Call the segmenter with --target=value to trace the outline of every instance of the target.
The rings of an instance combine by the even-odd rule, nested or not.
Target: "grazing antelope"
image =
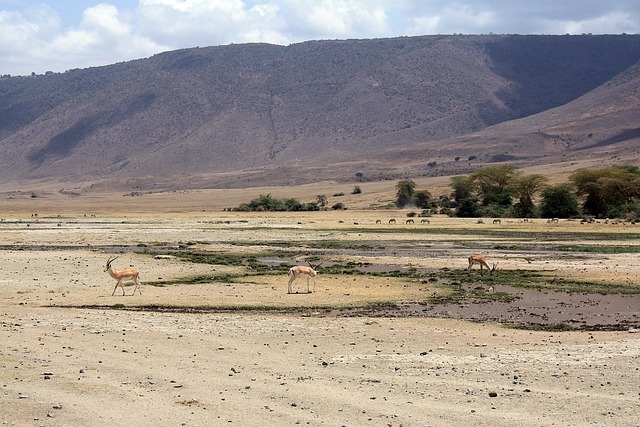
[[[405,224],[414,224],[414,220],[412,219],[407,219],[405,222]]]
[[[125,295],[125,291],[123,286],[122,281],[126,279],[130,279],[134,281],[135,285],[132,295],[134,295],[137,288],[141,296],[141,287],[138,278],[139,274],[139,270],[133,269],[113,270],[111,263],[119,257],[115,257],[108,260],[104,271],[109,273],[110,276],[117,280],[116,286],[114,288],[112,295],[113,296],[118,286],[122,287],[123,295]]]
[[[501,224],[501,219],[494,219],[493,222],[493,224]]]
[[[390,219],[388,223],[391,224],[396,224],[396,220],[394,219]]]
[[[493,266],[490,268],[484,256],[478,255],[472,255],[468,257],[468,270],[470,271],[473,265],[476,264],[480,265],[481,275],[483,275],[483,269],[485,266],[491,276],[497,267],[497,263],[493,263]]]
[[[292,294],[292,285],[301,275],[305,275],[307,278],[307,293],[311,293],[310,289],[309,280],[311,279],[314,285],[313,292],[315,292],[315,284],[316,286],[315,278],[317,274],[316,270],[321,264],[316,265],[318,266],[312,267],[311,264],[308,266],[302,266],[298,265],[290,268],[288,274],[289,278],[288,287],[288,294]]]

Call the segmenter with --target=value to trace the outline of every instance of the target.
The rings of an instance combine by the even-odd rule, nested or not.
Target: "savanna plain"
[[[348,210],[299,213],[246,213],[223,210],[255,196],[238,190],[202,191],[133,195],[113,194],[72,197],[62,192],[3,195],[0,229],[0,423],[10,426],[92,426],[96,425],[229,426],[302,425],[325,426],[640,426],[640,225],[569,220],[465,219],[440,216],[407,219],[410,211],[373,207],[387,204],[390,193],[365,202],[353,195],[344,196]],[[141,293],[128,280],[122,290],[104,270],[108,258],[115,269],[134,268],[140,271]],[[287,269],[295,264],[319,266],[315,284],[300,277],[287,294]],[[495,272],[468,271],[467,256],[483,254]],[[330,187],[298,190],[312,195],[334,190]],[[375,190],[363,185],[364,194]]]

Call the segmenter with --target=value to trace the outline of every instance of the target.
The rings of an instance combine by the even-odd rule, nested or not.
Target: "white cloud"
[[[85,10],[83,14],[82,27],[91,29],[102,34],[118,37],[128,36],[131,31],[130,25],[122,20],[120,18],[118,9],[114,6],[109,4],[103,3]]]
[[[309,8],[307,13],[301,13],[301,18],[310,25],[313,30],[317,33],[335,37],[349,37],[361,34],[374,34],[383,32],[387,30],[385,11],[379,7],[375,7],[367,8],[365,2],[330,0],[325,0],[316,2]]]
[[[627,32],[633,33],[638,31],[638,23],[627,13],[616,11],[605,15],[581,21],[572,21],[564,22],[559,25],[559,32],[563,32],[573,34],[591,33],[608,34]]]
[[[57,71],[106,64],[149,56],[162,51],[181,48],[251,42],[265,42],[285,45],[306,40],[386,37],[423,34],[480,33],[560,34],[569,33],[640,33],[640,2],[636,0],[548,0],[526,1],[498,0],[198,0],[105,0],[88,8],[81,6],[89,2],[55,2],[51,0],[0,1],[0,74],[27,74],[31,72]]]
[[[286,33],[286,22],[280,14],[280,7],[274,4],[260,4],[252,7],[248,10],[246,24],[241,32],[237,41],[250,42],[263,42],[275,44],[285,45],[291,42]]]
[[[104,3],[87,9],[83,13],[83,17],[79,27],[66,30],[53,39],[48,47],[51,51],[66,56],[82,66],[91,66],[102,65],[154,54],[166,48],[145,37],[135,33],[130,22],[122,16],[115,6]],[[108,56],[104,56],[104,52],[109,52]]]
[[[244,33],[248,28],[251,12],[246,9],[243,2],[231,0],[210,1],[204,0],[141,0],[138,7],[139,19],[139,30],[166,45],[173,46],[180,46],[211,45],[223,43],[228,40],[233,40],[235,35]],[[254,13],[262,13],[265,19],[269,18],[269,8],[256,8]]]
[[[432,15],[426,16],[421,16],[413,18],[413,24],[409,30],[407,35],[414,35],[433,34],[439,32],[440,24],[442,20],[442,16]]]
[[[498,21],[498,17],[495,11],[491,10],[488,6],[481,3],[466,4],[453,2],[432,10],[426,8],[425,15],[419,14],[412,19],[413,25],[407,30],[411,35],[426,34],[450,34],[454,33],[479,34],[492,32]]]
[[[4,11],[0,10],[0,40],[0,53],[4,54],[18,52],[28,50],[33,43],[41,43],[49,38],[59,30],[59,20],[57,14],[50,8],[46,6],[41,6],[37,8],[30,9],[25,13],[14,11]]]
[[[119,20],[118,11],[114,6],[106,4],[102,4],[86,9],[83,13],[83,18],[79,27],[70,29],[56,36],[50,44],[49,48],[61,54],[72,54],[78,57],[85,55],[92,56],[93,51],[100,48],[109,47],[114,44],[117,46],[118,42],[128,37],[130,32],[127,24]]]
[[[380,0],[279,0],[288,24],[288,31],[290,39],[295,42],[312,39],[359,38],[380,37],[388,35],[392,30],[389,22],[388,11],[394,7],[393,3]]]
[[[0,74],[28,74],[39,69],[29,69],[35,64],[47,63],[50,53],[46,48],[59,31],[60,22],[57,14],[50,8],[43,5],[20,12],[14,11],[0,11],[0,69]]]
[[[195,17],[208,15],[212,12],[228,16],[232,15],[244,9],[244,2],[240,0],[140,0],[138,5],[142,8],[149,7],[160,7],[168,10],[172,10],[185,15]]]

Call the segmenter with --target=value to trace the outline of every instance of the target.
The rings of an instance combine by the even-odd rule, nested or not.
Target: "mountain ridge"
[[[357,171],[367,179],[389,179],[408,174],[423,176],[463,173],[483,164],[510,161],[523,165],[572,161],[598,156],[611,161],[633,159],[640,129],[636,92],[639,80],[640,36],[518,36],[514,35],[448,36],[444,35],[365,40],[312,41],[286,46],[248,44],[186,49],[162,53],[149,58],[64,73],[30,77],[0,78],[0,178],[5,182],[32,182],[52,180],[75,182],[116,182],[123,187],[144,188],[201,185],[216,188],[269,184],[285,185],[331,179],[350,180]]]

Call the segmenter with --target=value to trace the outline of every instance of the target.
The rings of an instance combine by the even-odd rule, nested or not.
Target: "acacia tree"
[[[399,207],[403,207],[411,202],[415,192],[416,186],[415,182],[410,179],[399,181],[396,185],[397,192],[396,195],[396,200],[395,204]]]
[[[515,213],[521,217],[525,217],[534,216],[535,208],[533,200],[536,194],[541,190],[548,180],[548,178],[540,174],[518,175],[510,182],[508,186],[518,201],[514,207]]]
[[[431,201],[432,196],[430,192],[426,190],[419,190],[421,191],[417,191],[414,193],[415,203],[416,207],[424,209],[426,209],[430,208],[432,204]]]
[[[476,190],[481,197],[483,205],[496,204],[506,206],[511,204],[512,193],[508,186],[516,176],[520,173],[514,165],[501,165],[482,168],[470,174],[470,179],[474,182]]]
[[[467,198],[463,199],[458,203],[456,210],[456,216],[461,217],[481,217],[480,210],[480,206],[477,199],[472,197]]]
[[[605,216],[610,214],[613,209],[625,204],[629,203],[640,197],[640,169],[635,166],[613,166],[598,170],[578,169],[568,179],[574,183],[578,195],[583,197],[583,207],[585,211],[595,216]]]
[[[542,198],[540,209],[543,217],[552,218],[568,218],[579,214],[579,203],[573,187],[570,183],[563,183],[553,186],[548,186],[543,189],[541,194]]]
[[[472,179],[468,176],[455,176],[451,178],[451,186],[453,190],[452,195],[453,199],[458,203],[463,200],[471,197],[475,189],[475,185]]]
[[[328,204],[328,200],[326,196],[324,195],[317,195],[316,198],[316,202],[320,207],[322,209],[326,208],[326,207]]]

